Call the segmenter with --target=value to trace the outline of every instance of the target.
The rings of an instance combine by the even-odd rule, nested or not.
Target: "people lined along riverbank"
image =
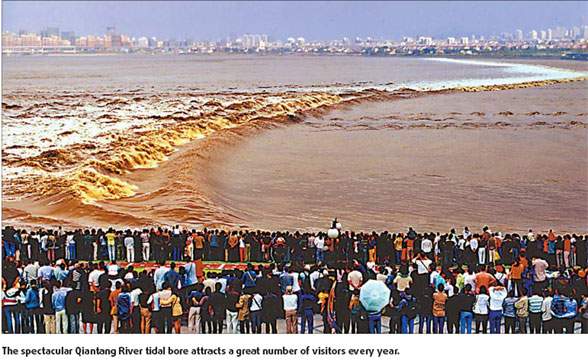
[[[336,221],[330,231],[319,233],[204,230],[200,231],[175,228],[136,231],[94,230],[85,231],[43,230],[29,232],[8,227],[3,230],[2,310],[2,330],[6,333],[267,333],[291,333],[559,333],[588,332],[588,292],[586,235],[545,233],[503,234],[484,228],[477,234],[466,228],[460,233],[419,233],[411,228],[405,233],[362,233],[336,231]],[[235,268],[204,272],[203,260],[243,263]]]
[[[386,262],[397,266],[404,262],[411,262],[419,253],[445,268],[457,265],[478,265],[497,264],[512,265],[523,253],[526,258],[541,256],[550,266],[570,268],[575,266],[586,267],[588,258],[587,235],[567,234],[556,234],[550,230],[545,233],[534,233],[531,229],[525,234],[492,232],[485,226],[480,233],[472,232],[467,227],[459,234],[453,229],[448,233],[418,233],[411,227],[406,233],[372,232],[343,232],[331,239],[326,232],[311,233],[289,232],[206,230],[197,231],[179,227],[136,230],[99,229],[67,231],[60,229],[42,229],[35,231],[18,230],[8,226],[3,230],[2,257],[13,257],[20,261],[64,258],[70,260],[114,260],[132,262],[167,260],[179,261],[189,257],[215,261],[238,262],[265,262],[288,263],[292,261],[316,264],[355,260],[366,263],[370,261],[379,265]]]

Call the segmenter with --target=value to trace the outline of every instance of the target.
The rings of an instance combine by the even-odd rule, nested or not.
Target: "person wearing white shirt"
[[[417,274],[422,275],[428,273],[430,266],[433,262],[428,258],[422,258],[420,254],[415,258],[413,260],[413,264],[414,262],[417,266]]]
[[[444,286],[444,290],[447,294],[448,297],[452,297],[455,293],[455,288],[451,283],[451,278],[448,278]]]
[[[297,319],[298,299],[298,295],[293,294],[293,289],[290,285],[286,288],[286,292],[283,296],[283,308],[285,312],[286,326],[286,334],[293,334],[297,333]]]
[[[140,237],[141,238],[142,248],[142,256],[144,261],[148,261],[150,256],[150,235],[148,231],[144,230]]]
[[[347,277],[347,280],[349,284],[349,290],[351,291],[355,290],[359,290],[359,289],[363,283],[363,276],[361,272],[356,269],[355,269],[349,273]]]
[[[437,282],[441,277],[440,273],[435,268],[430,274],[430,285],[435,288],[437,287]]]
[[[465,275],[464,273],[464,287],[466,284],[470,284],[472,288],[472,292],[473,290],[475,293],[476,288],[475,277],[476,277],[475,273],[473,273],[469,268],[466,271]]]
[[[291,274],[293,277],[293,279],[292,292],[296,294],[301,291],[301,288],[299,282],[300,273],[293,271],[292,270]]]
[[[216,281],[214,277],[216,274],[212,272],[208,272],[208,277],[202,282],[204,287],[203,290],[206,290],[206,288],[209,288],[211,292],[214,292],[215,288]]]
[[[533,229],[529,229],[529,231],[527,235],[527,237],[528,241],[533,242],[535,241],[535,235],[532,230]]]
[[[220,283],[221,285],[220,293],[226,294],[227,283],[227,279],[225,278],[217,278],[216,282]]]
[[[316,247],[316,264],[323,263],[323,254],[325,242],[323,237],[321,236],[320,236],[316,238],[314,242]]]
[[[500,284],[500,285],[504,286],[506,282],[507,276],[503,271],[498,271],[498,269],[494,275],[494,276],[496,279]]]
[[[464,230],[462,234],[463,234],[463,237],[466,241],[470,236],[471,234],[468,227],[464,227]]]
[[[421,249],[424,254],[429,258],[431,258],[431,253],[433,248],[433,244],[431,240],[427,238],[424,238],[421,243]]]
[[[458,238],[457,248],[458,246],[456,255],[457,263],[458,265],[462,265],[464,262],[464,254],[466,247],[466,239],[462,236]]]
[[[476,300],[473,307],[473,311],[476,324],[476,333],[486,333],[487,331],[489,307],[489,297],[486,290],[486,287],[480,287],[480,292],[476,296]]]
[[[319,268],[315,268],[313,272],[309,275],[311,289],[314,291],[315,289],[315,282],[319,277],[320,279],[320,273],[318,269]]]
[[[505,287],[499,286],[489,287],[489,309],[490,333],[495,334],[500,334],[500,327],[502,316],[502,312],[504,300],[507,295],[507,291]]]
[[[554,332],[553,331],[552,318],[551,310],[551,306],[553,298],[552,296],[545,296],[543,301],[541,310],[542,312],[542,322],[543,334],[550,333]]]
[[[90,284],[96,293],[99,291],[100,284],[99,281],[99,277],[106,272],[105,271],[105,270],[96,265],[95,269],[88,275],[88,280]]]
[[[126,249],[126,254],[127,262],[131,263],[135,261],[134,250],[134,239],[129,231],[128,233],[127,231],[127,235],[124,240],[124,244]]]
[[[308,241],[308,248],[315,248],[315,244],[316,238],[313,233],[313,235],[309,236]]]
[[[469,242],[471,250],[474,252],[478,249],[478,242],[476,238],[472,238]]]
[[[39,265],[38,262],[33,262],[31,259],[28,264],[23,270],[22,274],[22,278],[26,281],[28,289],[30,287],[30,283],[33,279],[37,280],[38,276]]]
[[[66,242],[67,248],[66,255],[66,259],[70,260],[75,259],[76,259],[76,246],[73,233],[66,235]]]

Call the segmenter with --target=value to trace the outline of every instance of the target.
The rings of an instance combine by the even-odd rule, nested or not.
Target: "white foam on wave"
[[[225,109],[231,105],[249,101],[259,101],[258,108],[283,102],[294,93],[302,94],[315,92],[340,93],[358,93],[365,90],[395,91],[402,88],[407,88],[419,91],[430,91],[466,87],[509,85],[539,81],[570,79],[588,76],[588,73],[542,65],[480,60],[439,58],[422,58],[417,61],[445,63],[449,66],[471,66],[486,67],[468,78],[440,79],[421,81],[406,81],[392,84],[364,83],[343,84],[338,83],[327,86],[306,86],[298,87],[286,86],[288,95],[280,94],[286,88],[278,86],[268,89],[264,88],[261,95],[258,89],[228,91],[227,93],[196,96],[192,93],[160,98],[142,95],[144,98],[137,102],[133,101],[133,95],[124,97],[110,93],[96,98],[108,100],[104,102],[84,103],[80,106],[67,107],[67,103],[47,105],[24,118],[19,116],[27,110],[3,110],[3,149],[5,153],[25,158],[35,156],[46,150],[63,148],[80,143],[91,143],[104,148],[115,138],[115,134],[137,133],[165,126],[174,122],[173,113],[185,111],[194,116],[200,116],[204,110],[197,108],[210,101],[220,102],[220,109]],[[12,178],[23,170],[7,171],[4,165],[4,178]],[[67,109],[66,116],[58,117],[53,116],[62,114]]]
[[[530,82],[554,80],[572,79],[588,76],[588,72],[584,72],[541,65],[504,62],[498,62],[478,60],[441,58],[424,58],[420,61],[444,62],[449,64],[475,66],[487,67],[491,67],[497,70],[491,77],[467,78],[463,78],[451,80],[440,80],[396,83],[392,85],[358,85],[300,88],[294,90],[303,92],[322,91],[328,91],[340,93],[351,92],[356,92],[371,89],[385,91],[395,91],[402,88],[406,88],[418,91],[432,91],[464,87],[511,85]]]

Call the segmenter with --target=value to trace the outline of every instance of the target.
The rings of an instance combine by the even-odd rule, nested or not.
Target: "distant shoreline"
[[[219,57],[223,56],[268,57],[339,57],[363,57],[386,58],[446,58],[469,59],[514,59],[547,60],[588,61],[588,56],[577,57],[563,56],[567,53],[557,54],[540,55],[530,54],[521,55],[495,54],[478,54],[474,55],[454,54],[419,54],[415,55],[407,54],[388,54],[384,55],[351,53],[280,53],[246,53],[226,52],[204,53],[177,53],[173,52],[159,53],[132,53],[110,52],[88,52],[66,53],[45,53],[41,54],[19,53],[6,53],[3,52],[1,57],[64,57],[121,56],[176,56]],[[582,53],[579,55],[588,55]]]

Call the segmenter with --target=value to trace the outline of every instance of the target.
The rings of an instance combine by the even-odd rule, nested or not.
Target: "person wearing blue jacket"
[[[573,334],[575,320],[578,313],[578,305],[576,300],[570,297],[558,289],[556,289],[556,293],[552,301],[550,310],[554,320],[554,327],[555,333],[563,333],[564,329],[567,334]]]
[[[291,269],[288,265],[284,267],[284,272],[279,278],[282,294],[285,294],[286,290],[288,286],[294,287],[294,277],[291,273]]]
[[[55,311],[56,321],[56,334],[67,334],[68,330],[68,317],[66,313],[66,309],[65,304],[66,297],[71,288],[62,288],[62,282],[58,281],[55,289],[52,296],[52,305]]]
[[[175,271],[176,265],[173,261],[170,265],[170,270],[167,271],[164,275],[164,282],[169,284],[172,290],[172,291],[177,292],[178,288],[179,276],[179,272]]]
[[[252,294],[252,289],[256,286],[257,276],[255,272],[251,263],[247,263],[247,269],[243,274],[241,278],[241,281],[243,284],[244,291],[248,294]]]
[[[118,316],[119,326],[119,333],[131,333],[131,315],[133,308],[130,292],[130,287],[126,284],[121,287],[121,293],[118,295],[116,303]]]
[[[313,333],[313,325],[314,313],[317,306],[317,299],[309,285],[305,285],[303,288],[302,294],[299,299],[298,312],[302,319],[301,322],[301,329],[300,333],[304,334],[306,328],[308,323],[308,333],[311,334]]]
[[[25,322],[24,327],[27,328],[29,333],[42,333],[41,327],[43,326],[41,313],[40,306],[40,301],[39,290],[37,286],[37,282],[34,278],[30,282],[31,287],[27,291],[25,297]]]
[[[398,306],[398,309],[401,314],[401,330],[402,334],[413,333],[414,331],[414,320],[418,312],[418,299],[413,296],[410,288],[407,288],[402,297]],[[432,300],[431,303],[432,306]]]

